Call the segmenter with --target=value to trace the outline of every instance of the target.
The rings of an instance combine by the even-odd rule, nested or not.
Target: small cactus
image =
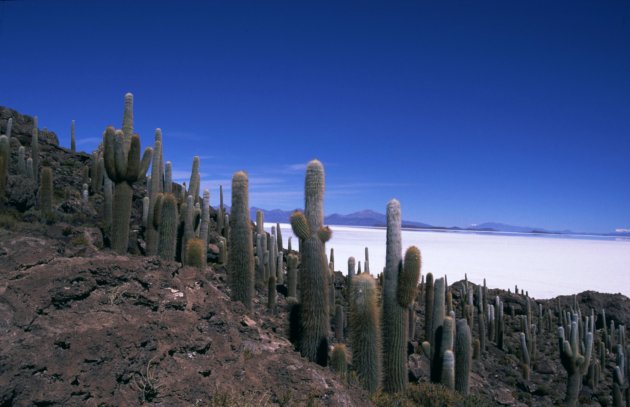
[[[334,346],[331,356],[331,369],[335,372],[340,376],[343,381],[347,381],[348,366],[347,353],[347,349],[345,345],[341,343],[339,343]]]
[[[198,268],[204,268],[204,263],[203,258],[205,254],[204,249],[204,240],[196,238],[192,238],[187,241],[186,248],[186,265]]]
[[[428,273],[426,277],[425,284],[425,340],[433,343],[432,317],[433,318],[434,292],[434,279],[432,273]]]

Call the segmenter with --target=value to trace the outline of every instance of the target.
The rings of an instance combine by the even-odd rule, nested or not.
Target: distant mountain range
[[[524,233],[571,233],[571,231],[552,231],[541,228],[522,226],[516,226],[494,222],[489,222],[471,225],[466,228],[436,226],[420,222],[403,220],[402,225],[403,228],[412,228],[454,230],[487,231],[501,232]],[[380,227],[386,226],[386,215],[368,209],[345,215],[341,214],[332,214],[325,217],[324,223],[328,225],[353,226]],[[288,223],[290,216],[293,211],[286,211],[278,209],[271,210],[267,210],[260,208],[252,207],[250,211],[251,219],[255,220],[257,210],[263,210],[265,221],[273,223]]]

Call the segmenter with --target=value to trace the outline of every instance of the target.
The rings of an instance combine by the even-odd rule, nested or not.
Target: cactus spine
[[[351,286],[349,319],[350,341],[353,351],[353,367],[363,385],[372,394],[379,389],[381,381],[381,333],[380,324],[381,320],[380,309],[378,302],[378,290],[374,278],[368,274],[358,274],[353,277]]]
[[[249,219],[248,184],[248,177],[246,173],[241,171],[234,174],[232,181],[232,202],[230,222],[231,235],[229,241],[229,264],[230,272],[229,276],[232,290],[232,296],[234,300],[242,302],[248,309],[252,309],[252,300],[254,292],[254,265],[251,224]]]
[[[127,250],[129,234],[129,228],[133,193],[132,184],[144,177],[150,163],[152,155],[152,150],[149,146],[145,151],[141,161],[140,158],[140,141],[139,136],[134,134],[131,138],[130,147],[127,154],[124,150],[123,133],[110,126],[106,129],[103,139],[105,168],[108,176],[115,184],[113,203],[112,234],[112,249],[119,254],[125,254]]]
[[[330,237],[330,232],[318,233],[323,230],[323,200],[325,184],[324,169],[322,164],[316,160],[312,160],[307,167],[305,181],[305,213],[295,211],[291,217],[291,224],[294,232],[303,242],[300,247],[302,256],[301,261],[302,266],[299,275],[300,279],[301,313],[302,335],[299,346],[302,355],[313,361],[325,366],[327,362],[329,323],[329,306],[328,295],[329,273],[325,253],[325,240]]]
[[[76,151],[75,129],[75,120],[72,120],[71,125],[71,152],[75,153]]]

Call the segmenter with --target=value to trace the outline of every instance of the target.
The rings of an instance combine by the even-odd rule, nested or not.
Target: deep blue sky
[[[163,128],[167,160],[172,160],[178,173],[188,175],[193,154],[201,155],[204,185],[212,188],[212,201],[216,204],[218,183],[228,184],[232,173],[243,168],[250,173],[251,206],[290,209],[303,206],[303,164],[316,157],[324,163],[327,173],[326,212],[347,213],[367,207],[384,213],[386,202],[394,196],[401,201],[404,218],[445,226],[497,221],[514,224],[583,231],[609,231],[617,227],[630,227],[630,1],[360,2],[228,1],[222,2],[21,0],[0,3],[0,103],[39,117],[41,126],[57,131],[63,145],[69,145],[69,122],[76,118],[79,147],[92,152],[107,124],[121,125],[123,93],[130,91],[135,95],[136,128],[145,145],[153,141],[153,128]]]

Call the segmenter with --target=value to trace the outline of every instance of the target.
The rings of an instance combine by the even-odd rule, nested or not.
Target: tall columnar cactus
[[[177,230],[179,223],[178,217],[177,200],[174,195],[170,193],[166,193],[156,207],[157,217],[155,213],[153,220],[159,222],[159,232],[158,254],[162,259],[171,261],[175,259],[177,242]],[[158,213],[157,208],[161,208]]]
[[[20,175],[25,176],[26,176],[26,162],[25,147],[21,145],[18,149],[18,171]]]
[[[302,355],[313,361],[325,366],[327,362],[329,323],[329,275],[325,252],[325,243],[330,237],[330,230],[323,227],[323,200],[325,184],[323,164],[316,160],[312,160],[307,167],[305,181],[305,213],[295,211],[291,217],[291,223],[294,233],[302,240],[301,249],[300,291],[302,335],[299,346]]]
[[[104,162],[108,178],[115,183],[113,202],[112,237],[112,249],[121,254],[125,254],[127,250],[133,193],[132,185],[140,179],[144,177],[151,161],[152,149],[147,147],[141,161],[140,156],[140,137],[135,134],[131,137],[130,148],[126,154],[124,144],[123,133],[109,126],[104,133]]]
[[[348,282],[351,282],[352,277],[356,274],[355,268],[356,264],[356,261],[354,257],[349,257],[348,260]]]
[[[434,293],[434,279],[432,273],[428,273],[426,277],[425,284],[425,340],[431,343],[433,340],[432,333],[433,335],[432,324],[433,315]]]
[[[261,210],[257,210],[256,213],[256,230],[258,234],[264,234],[264,214]]]
[[[283,240],[281,228],[279,223],[276,224],[277,238],[277,247],[280,253],[281,252],[282,253],[284,249],[283,244]]]
[[[252,309],[252,300],[254,292],[254,261],[252,239],[252,233],[249,212],[248,189],[248,177],[246,173],[241,171],[234,174],[232,181],[232,202],[230,222],[231,235],[229,241],[229,278],[232,291],[232,298],[243,303],[248,309]]]
[[[455,375],[455,390],[465,396],[469,394],[469,381],[472,363],[472,337],[470,328],[465,319],[458,319],[456,326],[455,351],[455,366],[456,370]]]
[[[565,403],[569,407],[577,405],[579,391],[583,376],[587,373],[591,357],[593,341],[593,332],[587,332],[584,345],[584,354],[581,353],[581,346],[579,336],[579,318],[574,314],[569,334],[569,340],[565,340],[565,332],[563,327],[558,328],[559,343],[561,347],[560,351],[561,361],[563,366],[567,372],[568,376]]]
[[[530,375],[530,356],[526,340],[526,335],[522,331],[519,335],[520,353],[520,361],[522,374],[524,381],[529,381]]]
[[[9,171],[9,163],[10,155],[9,138],[5,135],[1,135],[0,138],[0,202],[4,197],[5,192]]]
[[[131,142],[133,134],[134,119],[133,112],[133,93],[126,93],[124,96],[124,107],[122,127],[124,153],[127,154],[131,146]]]
[[[404,313],[397,300],[399,273],[402,262],[402,248],[400,228],[401,222],[400,203],[392,199],[387,206],[386,262],[383,285],[383,315],[384,365],[384,390],[390,392],[397,392],[403,390],[407,383],[404,362],[406,358],[406,319]]]
[[[378,290],[374,278],[368,274],[358,274],[353,277],[351,285],[349,319],[350,341],[353,351],[353,367],[363,385],[369,392],[374,393],[379,389],[381,382],[381,354],[381,332],[380,325],[381,319],[378,301]]]
[[[103,184],[104,170],[104,162],[101,154],[98,150],[93,152],[92,156],[90,174],[90,186],[93,194],[94,193],[100,192],[101,188]]]
[[[188,195],[193,195],[193,201],[197,201],[199,196],[200,188],[200,174],[199,170],[200,162],[199,156],[194,156],[193,161],[191,174],[189,186]]]
[[[290,253],[287,258],[287,277],[288,293],[288,297],[293,297],[297,299],[297,270],[298,258],[296,254]]]
[[[36,182],[39,175],[39,149],[38,126],[38,117],[34,116],[32,133],[31,150],[31,154],[33,170],[35,180]]]
[[[447,388],[453,390],[455,387],[456,376],[455,373],[455,357],[453,351],[448,348],[443,354],[441,363],[442,365],[440,382]]]
[[[9,118],[7,122],[6,132],[6,136],[10,139],[12,135],[12,132],[13,118]]]
[[[368,247],[365,247],[365,253],[364,266],[365,272],[369,274],[370,273],[369,264],[369,252]]]
[[[35,177],[35,175],[33,165],[33,160],[30,156],[26,161],[26,174],[28,178],[34,179]]]
[[[407,270],[403,267],[401,233],[401,213],[399,201],[392,199],[387,206],[386,260],[383,283],[383,319],[384,361],[384,390],[392,393],[404,390],[407,384],[407,346],[408,322],[407,307],[415,295],[415,290],[419,273],[419,251],[412,253],[409,258],[415,258],[417,270]],[[415,273],[416,282],[411,288],[406,281],[413,279],[403,276]]]
[[[151,167],[151,169],[149,203],[149,210],[148,214],[146,234],[145,238],[146,242],[146,255],[151,256],[156,255],[159,239],[159,230],[154,226],[153,215],[155,208],[157,194],[161,193],[161,183],[160,164],[159,160],[162,154],[161,129],[157,128],[155,131],[155,139],[153,151],[153,161]]]
[[[344,340],[344,316],[343,307],[340,303],[335,306],[335,339],[340,342]]]
[[[274,314],[276,310],[277,296],[276,277],[274,274],[270,273],[268,281],[268,309]]]
[[[75,120],[72,120],[71,125],[71,152],[75,153],[76,152],[76,148],[75,129]]]
[[[172,162],[168,160],[165,164],[165,175],[164,192],[168,193],[172,193],[173,191],[172,169]]]
[[[219,203],[220,201],[219,210],[217,216],[217,229],[218,233],[224,237],[227,237],[226,233],[224,229],[226,228],[225,222],[226,212],[224,205],[223,192],[223,188],[221,184],[218,191],[220,191],[219,196]]]
[[[188,241],[194,237],[194,230],[193,226],[194,212],[194,198],[192,195],[188,195],[186,200],[186,204],[182,205],[181,209],[183,220],[183,233],[181,243],[182,250],[181,255],[182,263],[186,264],[186,251],[184,250],[186,246]]]
[[[53,175],[51,167],[43,167],[41,171],[40,183],[39,190],[39,198],[40,210],[42,214],[46,217],[52,216],[53,185]]]
[[[497,347],[500,349],[504,349],[504,334],[505,330],[504,317],[504,303],[501,301],[499,296],[496,296],[495,303],[495,330]]]
[[[209,230],[210,210],[210,193],[208,189],[205,189],[203,193],[202,208],[202,213],[200,226],[199,231],[199,237],[203,242],[204,246],[203,261],[204,268],[207,264],[208,235]]]

